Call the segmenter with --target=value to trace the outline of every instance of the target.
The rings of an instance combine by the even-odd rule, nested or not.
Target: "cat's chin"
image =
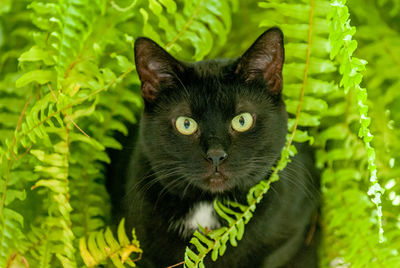
[[[229,180],[227,176],[220,172],[217,172],[213,174],[207,177],[206,176],[204,188],[207,188],[204,190],[207,190],[212,193],[221,193],[229,190],[232,188],[229,182]]]

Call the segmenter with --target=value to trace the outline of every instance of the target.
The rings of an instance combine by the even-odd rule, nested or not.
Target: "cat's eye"
[[[249,113],[241,113],[232,119],[231,125],[234,130],[238,132],[244,132],[248,130],[252,127],[253,123],[253,116]]]
[[[182,134],[185,135],[191,135],[195,133],[197,131],[198,127],[196,121],[191,118],[184,116],[180,116],[176,119],[175,124],[176,129]]]

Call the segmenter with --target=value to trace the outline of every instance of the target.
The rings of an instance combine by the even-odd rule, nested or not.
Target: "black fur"
[[[129,153],[123,165],[118,165],[118,171],[109,174],[109,184],[120,183],[117,177],[122,176],[126,181],[124,198],[113,196],[115,218],[125,217],[128,230],[134,226],[144,251],[143,259],[139,263],[139,267],[166,267],[183,261],[184,251],[189,239],[181,236],[178,231],[169,227],[182,219],[197,202],[207,200],[211,201],[218,197],[229,198],[245,204],[247,191],[259,181],[268,177],[270,168],[278,161],[287,133],[287,116],[281,96],[283,55],[283,36],[279,29],[273,28],[263,34],[243,56],[235,60],[210,60],[193,63],[184,63],[176,60],[150,39],[140,38],[135,42],[135,53],[137,69],[142,82],[142,92],[145,102],[145,108],[140,124],[139,134],[134,153]],[[299,153],[280,175],[280,180],[274,183],[246,227],[245,235],[236,248],[229,246],[225,254],[215,262],[207,259],[205,267],[317,267],[315,241],[306,244],[306,237],[313,228],[311,220],[318,206],[319,178],[313,164],[312,153],[305,145],[297,146]],[[207,151],[211,148],[218,148],[225,151],[228,156],[220,165],[224,178],[222,186],[216,187],[210,184],[209,178],[213,176],[214,167],[207,159]],[[198,123],[199,129],[195,134],[187,136],[179,133],[174,126],[174,120],[181,115],[191,117]],[[250,112],[255,120],[253,127],[245,132],[236,132],[231,127],[231,119],[243,112]]]

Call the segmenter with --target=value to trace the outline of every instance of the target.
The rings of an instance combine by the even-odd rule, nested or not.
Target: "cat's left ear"
[[[136,39],[134,47],[135,55],[135,62],[137,71],[142,84],[141,86],[143,98],[149,102],[153,102],[156,98],[161,87],[171,85],[175,83],[178,75],[183,69],[183,65],[162,48],[156,43],[150,39],[143,37],[141,37]]]
[[[281,92],[283,84],[282,71],[284,60],[284,53],[283,32],[278,28],[274,27],[263,33],[243,55],[243,56],[239,58],[235,73],[241,76],[246,82],[257,79],[266,83],[267,89],[271,94],[278,94]]]

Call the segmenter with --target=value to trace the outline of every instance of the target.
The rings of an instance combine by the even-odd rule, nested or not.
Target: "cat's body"
[[[247,191],[259,181],[268,177],[271,168],[279,158],[287,130],[287,115],[281,98],[283,54],[282,33],[277,29],[272,29],[263,34],[243,56],[236,60],[211,60],[191,64],[178,62],[149,39],[139,39],[135,45],[136,64],[142,83],[142,92],[145,102],[145,109],[141,122],[137,145],[124,175],[127,180],[126,191],[118,216],[126,218],[127,228],[135,228],[144,251],[143,260],[139,263],[140,267],[166,267],[183,261],[184,251],[198,223],[210,230],[227,224],[211,209],[214,198],[227,198],[245,204]],[[307,246],[305,240],[310,230],[312,214],[316,211],[318,200],[318,176],[313,167],[311,152],[304,146],[299,146],[299,153],[280,175],[280,180],[274,183],[262,202],[258,205],[253,217],[246,227],[244,236],[236,248],[229,246],[224,256],[213,262],[208,257],[205,267],[285,267],[317,267],[314,245]]]

